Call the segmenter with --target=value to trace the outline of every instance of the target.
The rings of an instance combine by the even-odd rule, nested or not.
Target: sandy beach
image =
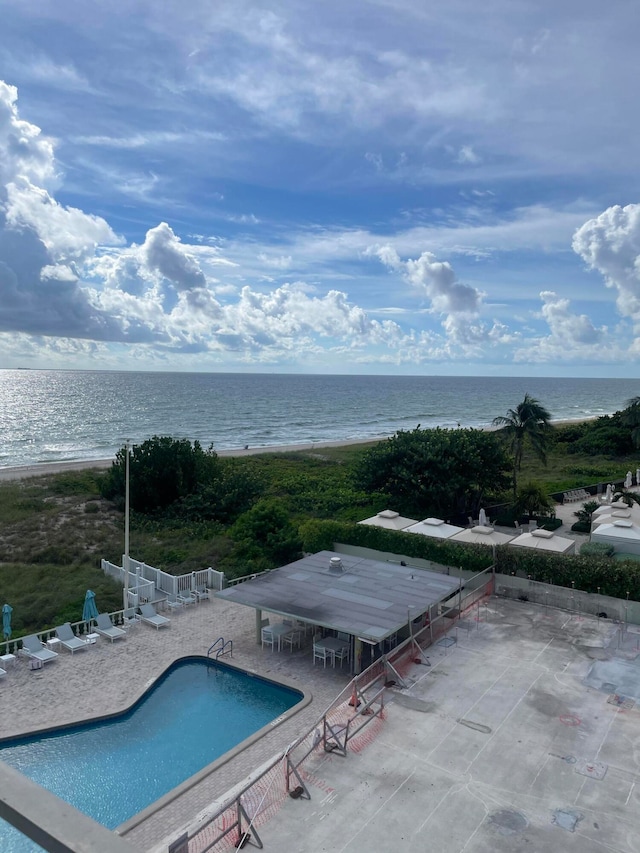
[[[80,460],[64,462],[44,463],[35,465],[7,467],[0,470],[0,481],[16,480],[65,472],[92,469],[108,469],[111,465],[114,459],[100,459],[96,460]],[[258,447],[247,447],[216,451],[219,457],[237,457],[270,453],[281,453],[305,451],[320,451],[327,448],[343,447],[362,444],[369,444],[383,440],[388,436],[381,436],[377,438],[355,439],[347,440]]]
[[[307,452],[321,451],[323,449],[376,443],[390,437],[385,435],[381,435],[377,437],[296,444],[236,448],[216,451],[219,457],[238,457],[268,453]],[[64,472],[91,469],[108,469],[114,460],[110,459],[82,460],[0,468],[0,482],[54,474]],[[584,419],[553,421],[552,426],[562,426],[581,423],[595,418]],[[495,431],[497,427],[486,427],[486,431]]]

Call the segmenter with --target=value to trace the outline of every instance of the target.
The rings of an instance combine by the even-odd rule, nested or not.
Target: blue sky
[[[165,370],[514,375],[637,376],[640,357],[640,113],[637,108],[639,7],[630,1],[522,0],[395,0],[300,2],[93,0],[0,0],[0,366]]]

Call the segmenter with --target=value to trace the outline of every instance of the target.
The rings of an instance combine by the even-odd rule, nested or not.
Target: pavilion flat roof
[[[436,572],[322,550],[263,575],[217,592],[216,596],[244,605],[290,617],[327,628],[346,632],[377,643],[393,634],[435,604],[451,595],[459,588],[459,580]],[[331,558],[340,558],[344,570],[331,569]]]

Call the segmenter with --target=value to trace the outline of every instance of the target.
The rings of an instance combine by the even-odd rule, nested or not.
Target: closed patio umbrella
[[[12,632],[11,627],[11,616],[13,608],[5,602],[2,609],[3,627],[3,631],[5,638],[5,640],[9,640]]]
[[[479,512],[479,526],[486,526],[487,524],[487,519],[485,510],[482,507]]]
[[[98,615],[97,607],[95,601],[95,594],[92,590],[87,590],[84,603],[82,619],[87,622],[97,619]]]

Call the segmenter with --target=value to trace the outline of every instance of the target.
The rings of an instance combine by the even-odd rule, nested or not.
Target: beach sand
[[[16,466],[0,469],[0,481],[16,480],[59,473],[63,472],[96,469],[104,470],[111,466],[113,459],[100,459],[98,460],[80,460],[64,462],[46,463],[24,466]],[[326,448],[344,447],[362,444],[371,444],[383,440],[388,436],[381,436],[376,438],[357,439],[283,445],[257,447],[253,448],[249,447],[215,451],[219,457],[238,457],[268,453],[281,453],[305,451],[320,451]]]
[[[325,448],[345,447],[366,444],[373,444],[389,437],[385,435],[376,437],[320,442],[267,446],[247,447],[215,451],[219,457],[238,457],[268,453],[276,453],[320,451]],[[100,459],[96,460],[82,460],[0,468],[0,481],[7,481],[72,471],[95,469],[105,470],[111,466],[113,459]],[[594,418],[573,420],[553,421],[553,426],[562,426],[584,422]],[[493,426],[485,428],[489,431],[493,431],[498,428]]]

